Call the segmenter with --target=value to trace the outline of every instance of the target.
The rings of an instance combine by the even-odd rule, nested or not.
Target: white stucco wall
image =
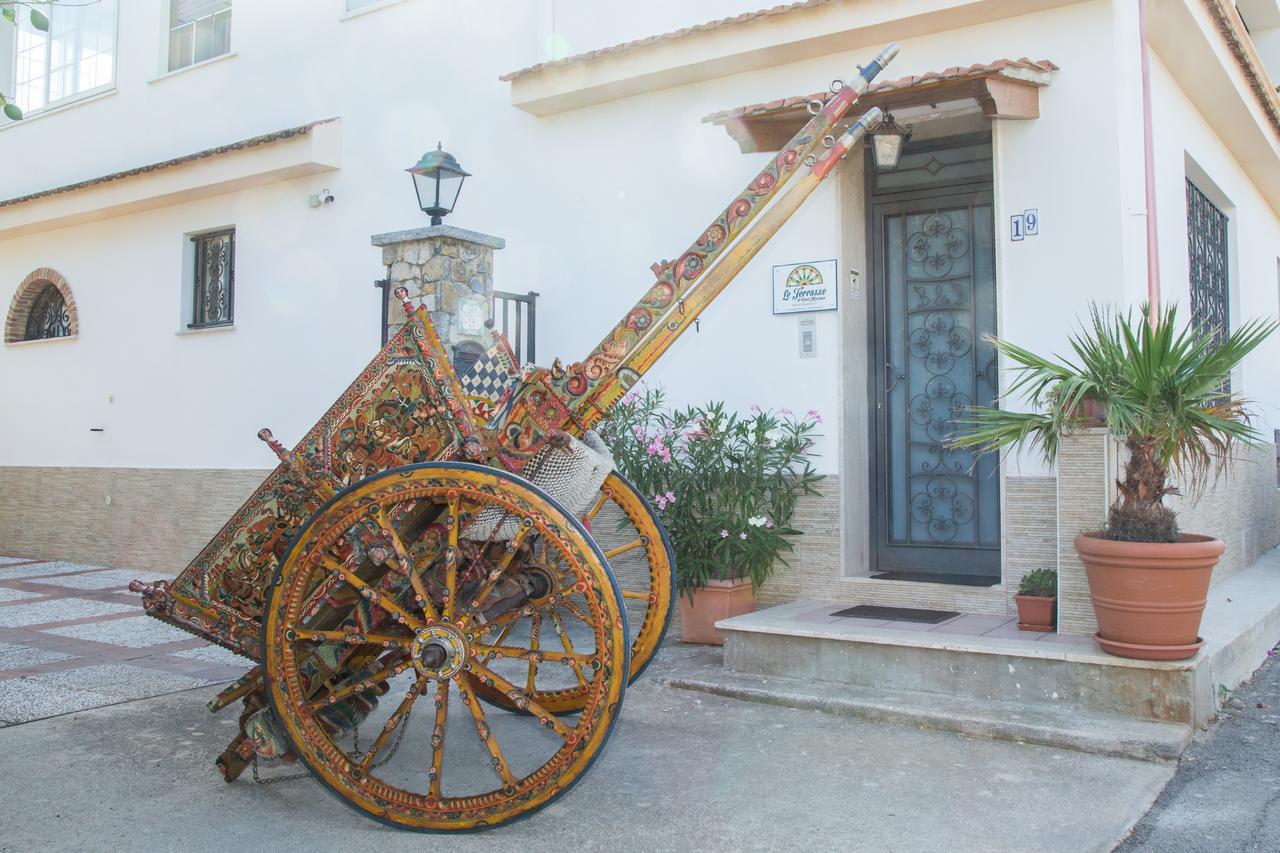
[[[1152,60],[1153,121],[1155,128],[1162,299],[1177,302],[1182,319],[1190,317],[1186,199],[1183,181],[1189,176],[1228,216],[1229,294],[1233,329],[1256,317],[1276,318],[1280,310],[1280,220],[1226,148],[1217,131],[1230,132],[1230,128],[1216,128],[1205,121],[1173,79],[1164,63],[1157,56]],[[1257,417],[1254,425],[1270,440],[1272,429],[1280,428],[1280,335],[1272,335],[1246,361],[1234,380],[1236,390],[1252,401]]]
[[[79,305],[80,339],[0,349],[0,465],[258,468],[273,461],[253,434],[267,424],[286,442],[300,436],[372,355],[377,346],[379,307],[372,281],[384,272],[367,235],[423,224],[404,169],[439,138],[473,174],[449,223],[506,238],[494,264],[497,288],[539,291],[538,361],[582,358],[650,283],[649,263],[676,256],[754,174],[768,155],[741,155],[726,133],[699,120],[713,110],[821,89],[833,76],[849,76],[874,47],[660,91],[537,119],[513,108],[499,74],[543,59],[547,9],[514,1],[496,5],[407,1],[347,19],[302,0],[236,6],[232,57],[154,81],[160,62],[159,0],[123,4],[116,93],[0,132],[0,161],[38,164],[5,170],[0,198],[17,195],[331,116],[343,117],[343,166],[336,172],[0,242],[0,305],[32,268],[49,265],[68,277]],[[1002,334],[1047,350],[1065,349],[1067,324],[1091,299],[1116,300],[1133,218],[1120,198],[1133,179],[1117,127],[1126,99],[1115,83],[1123,51],[1109,37],[1116,13],[1110,0],[1095,1],[905,41],[889,78],[1021,55],[1055,60],[1063,69],[1041,96],[1040,120],[1002,123],[997,130],[997,232]],[[841,375],[835,314],[818,314],[818,359],[798,358],[797,318],[770,315],[769,268],[775,264],[839,256],[840,214],[834,184],[820,190],[651,374],[679,403],[719,399],[744,410],[751,403],[826,414],[823,467],[837,469]],[[179,336],[183,233],[229,224],[237,226],[236,329]],[[620,19],[579,9],[571,29],[575,51],[645,34],[633,9]],[[1007,241],[1009,212],[1039,207],[1041,234],[1015,245]],[[684,4],[663,2],[647,32],[691,24]],[[1164,213],[1170,276],[1176,275],[1177,215]],[[1224,187],[1240,205],[1250,204],[1249,191],[1224,173]],[[311,210],[305,198],[326,186],[337,203]],[[1249,240],[1275,240],[1274,216]],[[723,2],[698,20],[751,6]]]

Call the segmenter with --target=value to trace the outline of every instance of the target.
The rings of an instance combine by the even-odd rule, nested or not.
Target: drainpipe
[[[1138,0],[1142,87],[1145,172],[1146,238],[1149,323],[1154,329],[1159,318],[1160,286],[1155,176],[1153,148],[1149,55],[1146,24],[1147,0]]]

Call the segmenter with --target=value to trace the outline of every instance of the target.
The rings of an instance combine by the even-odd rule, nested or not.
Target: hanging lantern
[[[892,171],[897,169],[906,143],[910,137],[913,129],[911,125],[899,126],[895,121],[891,113],[886,112],[880,123],[869,132],[869,141],[877,171]]]

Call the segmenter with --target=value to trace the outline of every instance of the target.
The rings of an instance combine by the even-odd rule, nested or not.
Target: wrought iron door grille
[[[195,248],[194,259],[193,320],[189,325],[193,328],[232,324],[233,320],[234,288],[234,229],[195,236],[192,238]]]
[[[27,316],[23,340],[38,340],[70,336],[70,315],[65,299],[55,284],[47,283],[40,291],[36,297]]]
[[[1215,339],[1222,340],[1229,334],[1228,217],[1217,207],[1188,178],[1186,185],[1188,220],[1188,237],[1191,319],[1196,326],[1212,335]]]

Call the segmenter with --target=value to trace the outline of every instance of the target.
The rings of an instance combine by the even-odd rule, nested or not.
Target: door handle
[[[892,393],[896,388],[900,382],[905,376],[897,371],[893,364],[889,362],[885,362],[885,366],[887,373],[887,379],[891,381],[884,390],[886,395]]]

